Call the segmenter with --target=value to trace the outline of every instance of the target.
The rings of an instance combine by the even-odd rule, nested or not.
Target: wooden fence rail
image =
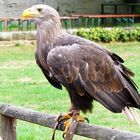
[[[134,25],[135,22],[140,18],[140,14],[102,14],[96,15],[92,14],[92,15],[83,14],[81,15],[73,15],[69,16],[61,17],[62,27],[66,29],[78,28],[85,27],[83,28],[97,27],[104,26],[102,27],[125,26],[130,26]],[[36,25],[33,21],[32,19],[24,19],[24,20],[20,17],[16,17],[11,18],[0,18],[0,32],[3,31],[27,31],[36,30]]]
[[[54,121],[56,117],[55,115],[51,115],[46,113],[42,113],[37,111],[32,110],[21,107],[19,107],[11,105],[4,104],[0,104],[0,113],[1,117],[0,130],[0,135],[2,139],[3,140],[16,140],[16,119],[17,119],[33,123],[51,128],[53,128],[55,123],[55,121]],[[75,132],[75,134],[89,138],[100,140],[140,140],[140,135],[135,133],[119,131],[119,130],[109,128],[101,126],[92,125],[85,123],[79,123],[77,128]]]

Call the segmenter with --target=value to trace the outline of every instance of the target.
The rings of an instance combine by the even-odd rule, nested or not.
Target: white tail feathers
[[[140,126],[140,120],[138,115],[134,110],[133,108],[129,107],[125,107],[123,111],[122,112],[127,116],[129,120],[134,121]]]

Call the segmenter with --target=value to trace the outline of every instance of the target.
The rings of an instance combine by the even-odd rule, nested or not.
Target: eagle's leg
[[[71,118],[64,122],[64,131],[63,136],[67,137],[71,137],[68,135],[74,135],[74,132],[79,122],[84,122],[86,118],[82,116],[80,116],[80,111],[78,111],[74,110],[73,112],[72,110]]]
[[[64,131],[63,136],[66,140],[71,140],[74,134],[74,132],[79,122],[84,122],[86,119],[88,122],[88,119],[82,116],[80,116],[80,111],[78,110],[72,110],[71,112],[65,115],[61,115],[61,116],[58,121],[59,121],[59,124],[64,127]]]

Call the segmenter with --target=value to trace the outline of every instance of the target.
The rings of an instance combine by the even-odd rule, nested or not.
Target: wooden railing
[[[125,26],[129,26],[134,25],[135,21],[135,19],[140,18],[140,14],[116,14],[92,15],[83,14],[81,15],[72,15],[68,17],[61,17],[61,20],[63,28],[67,29],[83,27],[87,28],[90,27],[100,26],[109,27],[121,25]],[[36,29],[36,25],[33,21],[32,19],[28,19],[24,20],[21,18],[0,18],[0,31],[23,31],[34,30]]]
[[[93,27],[97,26],[101,27],[99,26],[111,27],[120,25],[123,26],[133,26],[135,22],[136,19],[140,18],[140,14],[104,14],[94,15],[84,14],[78,15],[80,14],[76,15],[78,14],[74,15],[71,16],[73,17],[78,17],[80,22],[79,22],[81,26],[82,24],[83,23],[85,27]]]
[[[36,29],[36,25],[32,19],[28,19],[16,18],[0,18],[0,31],[27,31],[34,30]],[[73,28],[75,23],[73,22],[79,18],[77,17],[61,17],[61,21],[63,26],[63,28]]]
[[[30,30],[34,30],[36,27],[36,26],[33,21],[33,20],[30,19],[24,20],[21,18],[0,18],[0,31],[14,31],[12,30],[16,31],[15,30],[21,31],[26,30],[26,31]]]
[[[1,118],[0,129],[0,136],[2,140],[16,140],[16,119],[17,119],[33,123],[51,128],[53,128],[55,124],[55,120],[56,116],[40,112],[24,108],[11,105],[4,104],[0,104],[0,114]],[[135,133],[128,132],[124,132],[119,130],[109,128],[101,126],[92,125],[87,123],[79,123],[75,131],[75,134],[89,138],[95,139],[98,140],[140,140],[140,135]],[[63,131],[63,128],[62,129]]]

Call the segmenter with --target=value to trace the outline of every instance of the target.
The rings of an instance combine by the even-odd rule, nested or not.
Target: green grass
[[[14,42],[9,45],[5,46],[5,44],[0,43],[0,103],[6,103],[21,106],[32,109],[53,114],[57,114],[61,112],[67,112],[70,106],[70,103],[68,95],[65,89],[63,91],[53,88],[47,81],[38,67],[35,63],[34,58],[34,51],[35,47],[34,43],[24,43],[18,42],[16,43]],[[140,132],[139,128],[134,122],[129,122],[127,118],[122,114],[114,114],[110,112],[102,106],[96,102],[94,102],[94,108],[92,114],[88,113],[86,115],[89,119],[91,124],[102,125],[117,128],[123,130],[127,130],[135,132]],[[134,42],[132,43],[119,43],[103,44],[103,45],[119,55],[126,60],[125,64],[135,72],[136,74],[135,80],[139,88],[140,86],[140,42]],[[52,129],[47,128],[37,125],[21,121],[18,121],[17,126],[17,136],[18,140],[38,140],[51,139]],[[57,132],[56,140],[61,140],[62,132]],[[87,139],[76,136],[75,137],[76,140],[85,140]],[[137,112],[140,114],[140,111]]]

